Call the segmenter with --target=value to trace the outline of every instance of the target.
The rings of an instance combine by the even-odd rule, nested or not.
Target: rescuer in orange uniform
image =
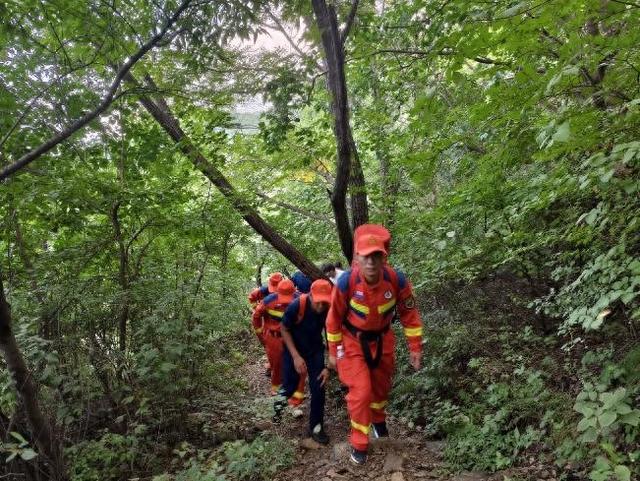
[[[258,303],[268,295],[275,292],[279,283],[283,278],[282,273],[276,272],[270,275],[268,280],[268,284],[254,289],[251,292],[248,297],[249,302],[254,309]]]
[[[282,363],[284,348],[281,332],[281,322],[287,307],[298,295],[292,280],[285,279],[280,281],[275,292],[267,296],[257,306],[252,317],[252,323],[255,331],[260,332],[271,368],[271,394],[276,395],[282,383]],[[301,376],[298,388],[289,400],[289,404],[293,406],[300,405],[304,398],[304,386],[305,378]]]
[[[347,405],[351,422],[350,442],[351,446],[351,461],[359,465],[366,462],[370,430],[374,437],[388,437],[385,408],[391,386],[395,359],[395,337],[390,325],[396,309],[410,349],[410,363],[416,369],[420,368],[422,325],[410,284],[403,273],[389,266],[386,262],[390,240],[389,232],[381,225],[363,225],[356,230],[354,238],[355,256],[352,268],[340,276],[334,289],[326,326],[329,349],[329,367],[337,368],[340,381],[348,386]]]
[[[253,311],[259,302],[271,293],[275,293],[279,283],[284,278],[280,272],[276,272],[269,275],[268,283],[252,290],[248,297],[248,300]],[[260,342],[264,346],[265,342],[262,333],[262,329],[261,327],[257,329],[253,329]],[[268,360],[264,365],[266,377],[271,378],[271,367]]]

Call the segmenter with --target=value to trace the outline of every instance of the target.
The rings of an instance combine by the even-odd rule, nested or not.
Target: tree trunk
[[[119,253],[119,273],[118,278],[122,293],[122,303],[118,317],[119,341],[119,347],[122,353],[126,351],[127,324],[129,315],[129,286],[128,263],[128,255],[124,240],[118,215],[118,211],[121,203],[117,200],[113,205],[110,214],[112,224],[114,231],[114,237],[118,245]]]
[[[256,276],[255,278],[257,287],[261,287],[262,285],[262,278],[261,273],[262,275],[262,269],[264,265],[264,257],[262,257],[256,268]]]
[[[49,308],[46,297],[41,290],[37,280],[37,275],[26,245],[17,213],[15,206],[10,213],[13,219],[16,243],[19,255],[28,277],[32,291],[41,308],[38,326],[39,334],[45,339],[51,339],[57,330],[56,315],[55,310]]]
[[[364,175],[357,150],[353,138],[351,137],[353,160],[351,164],[350,175],[350,194],[352,218],[352,223],[354,229],[360,225],[367,223],[369,218],[367,197],[365,180]]]
[[[15,384],[18,397],[24,407],[27,418],[32,431],[33,438],[40,454],[46,459],[50,474],[50,479],[56,481],[64,481],[68,479],[64,465],[60,441],[54,437],[50,422],[46,419],[40,408],[37,397],[37,389],[32,375],[28,369],[12,332],[10,307],[5,297],[2,278],[0,275],[0,351],[5,361],[8,370]]]
[[[354,216],[354,227],[366,222],[368,217],[366,191],[364,187],[364,177],[361,169],[351,178],[350,171],[356,167],[352,166],[352,160],[359,165],[349,121],[349,113],[348,98],[344,68],[344,50],[343,45],[345,38],[341,38],[338,25],[335,9],[323,0],[311,0],[318,28],[321,34],[322,44],[324,50],[327,69],[327,85],[332,97],[332,110],[334,118],[334,132],[337,143],[336,178],[331,198],[339,238],[342,250],[346,258],[351,262],[353,255],[353,239],[346,206],[346,195],[349,182],[355,188],[351,193],[352,212]],[[355,9],[353,9],[350,18],[355,15]],[[352,20],[346,24],[351,25]]]
[[[308,259],[274,230],[242,197],[213,163],[209,162],[191,141],[182,130],[177,120],[162,97],[156,95],[155,101],[145,95],[139,95],[139,101],[176,143],[183,154],[187,156],[197,169],[201,171],[221,192],[249,225],[279,252],[312,279],[324,278],[323,273]],[[136,86],[140,85],[132,75],[127,75],[126,80]]]

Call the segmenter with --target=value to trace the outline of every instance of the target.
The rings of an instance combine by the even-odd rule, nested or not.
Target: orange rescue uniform
[[[287,302],[281,302],[278,293],[273,293],[264,298],[254,311],[252,318],[253,327],[255,332],[262,336],[262,338],[271,368],[271,390],[272,394],[276,394],[282,383],[282,373],[284,346],[280,329],[283,316],[286,309],[293,299]],[[300,380],[297,389],[292,396],[291,404],[299,404],[304,398],[304,386],[306,378],[300,375]]]
[[[339,378],[349,389],[346,399],[351,422],[350,444],[357,450],[366,451],[371,423],[384,422],[386,417],[385,409],[391,387],[395,361],[395,337],[390,325],[397,310],[410,350],[414,352],[421,352],[422,321],[416,308],[411,285],[402,273],[385,264],[382,269],[379,281],[374,285],[369,285],[356,267],[343,273],[338,279],[327,318],[326,328],[330,356],[336,357]]]

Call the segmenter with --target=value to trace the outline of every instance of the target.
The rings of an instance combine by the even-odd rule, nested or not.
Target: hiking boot
[[[355,464],[358,465],[362,465],[366,463],[367,457],[367,451],[358,450],[352,447],[351,450],[350,461]]]
[[[286,407],[286,402],[282,400],[276,400],[273,405],[274,410],[274,414],[271,420],[275,423],[279,423],[281,422],[283,413]]]
[[[387,427],[386,422],[382,422],[376,423],[372,423],[372,428],[373,435],[376,439],[389,437],[389,433]]]
[[[317,424],[311,432],[310,435],[313,440],[320,444],[325,445],[329,443],[329,438],[323,428],[322,424]]]

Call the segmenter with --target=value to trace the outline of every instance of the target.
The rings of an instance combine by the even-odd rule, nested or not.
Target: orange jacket
[[[248,297],[249,302],[252,306],[257,303],[261,300],[265,298],[269,294],[268,285],[263,285],[263,286],[253,289],[250,293]]]
[[[270,294],[262,300],[252,314],[252,324],[257,335],[260,335],[264,329],[280,331],[280,323],[289,304],[278,303],[278,293]]]
[[[331,304],[327,318],[326,329],[330,356],[336,356],[337,347],[342,341],[343,332],[349,332],[343,326],[343,322],[346,318],[352,325],[361,330],[378,331],[383,330],[392,321],[396,308],[411,352],[421,352],[422,324],[419,313],[416,307],[411,285],[402,272],[396,270],[385,264],[380,280],[376,285],[368,285],[364,279],[359,273],[357,267],[346,271],[340,276],[333,291]]]

